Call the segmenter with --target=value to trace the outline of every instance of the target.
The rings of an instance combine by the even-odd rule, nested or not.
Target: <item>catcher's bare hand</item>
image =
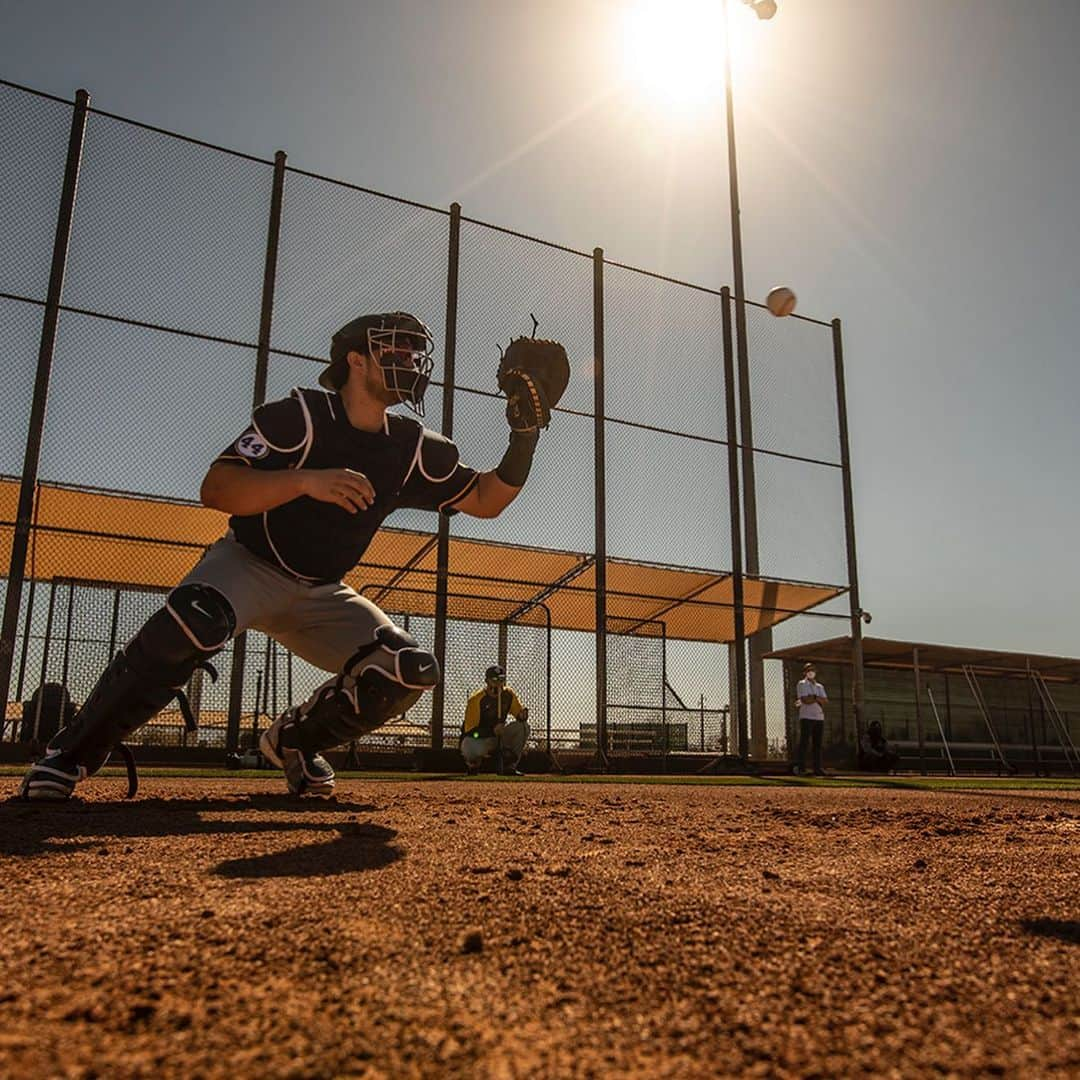
[[[346,468],[304,470],[304,494],[316,500],[335,504],[353,514],[369,508],[375,502],[375,490],[365,474]]]

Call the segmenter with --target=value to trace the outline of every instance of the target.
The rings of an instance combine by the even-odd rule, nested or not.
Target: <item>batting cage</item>
[[[199,503],[206,468],[247,426],[253,407],[316,383],[335,328],[365,311],[420,312],[440,346],[424,423],[453,439],[468,465],[488,470],[506,446],[505,402],[494,381],[501,345],[532,330],[566,345],[571,381],[540,444],[527,487],[497,519],[396,510],[346,582],[379,605],[439,658],[445,681],[402,716],[359,742],[370,750],[455,747],[465,700],[489,663],[501,662],[530,712],[533,748],[597,761],[702,755],[761,760],[787,755],[792,705],[770,651],[820,637],[822,624],[860,635],[840,325],[794,315],[779,319],[748,299],[670,278],[470,218],[457,205],[439,209],[313,174],[288,163],[229,151],[97,110],[81,91],[74,102],[0,82],[0,249],[0,344],[8,361],[8,407],[0,421],[0,564],[4,569],[0,680],[6,689],[8,743],[41,738],[41,722],[84,700],[98,674],[228,526],[224,515]],[[169,708],[135,735],[148,748],[243,752],[276,713],[306,696],[327,676],[250,630],[233,640],[186,689],[199,723],[194,732]]]

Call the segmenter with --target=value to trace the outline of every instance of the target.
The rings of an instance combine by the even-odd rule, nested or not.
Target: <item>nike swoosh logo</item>
[[[420,665],[418,669],[421,674],[434,667],[434,663],[431,663],[427,665]]]
[[[200,605],[198,601],[193,600],[191,603],[191,607],[207,618],[211,618],[210,613]]]

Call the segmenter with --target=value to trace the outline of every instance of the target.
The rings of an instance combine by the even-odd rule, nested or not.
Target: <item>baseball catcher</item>
[[[499,386],[508,396],[509,445],[495,469],[481,473],[460,462],[458,446],[410,417],[387,409],[403,403],[422,418],[424,396],[433,368],[433,339],[426,325],[412,314],[397,312],[357,317],[334,334],[319,388],[297,388],[286,398],[258,406],[248,427],[213,461],[200,487],[203,504],[230,514],[229,528],[112,661],[72,720],[49,741],[44,757],[31,766],[20,788],[25,798],[61,801],[104,765],[113,749],[172,700],[194,672],[246,628],[262,631],[330,676],[307,700],[289,708],[263,733],[259,747],[266,758],[283,770],[290,793],[327,796],[334,790],[334,772],[321,752],[370,732],[407,709],[442,678],[435,656],[341,579],[360,561],[383,521],[398,507],[495,518],[518,494],[528,477],[541,427],[546,427],[570,376],[565,350],[555,343],[523,339],[510,343],[498,372]]]
[[[486,670],[484,687],[471,695],[467,702],[461,738],[459,745],[469,774],[475,774],[484,760],[493,755],[497,774],[508,772],[521,776],[520,762],[530,733],[527,708],[523,707],[515,691],[507,685],[505,673],[500,665],[491,665]]]

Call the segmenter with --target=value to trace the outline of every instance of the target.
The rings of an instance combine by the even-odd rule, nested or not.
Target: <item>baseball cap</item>
[[[500,665],[492,665],[487,668],[485,675],[486,681],[500,680],[505,679],[505,673]]]

